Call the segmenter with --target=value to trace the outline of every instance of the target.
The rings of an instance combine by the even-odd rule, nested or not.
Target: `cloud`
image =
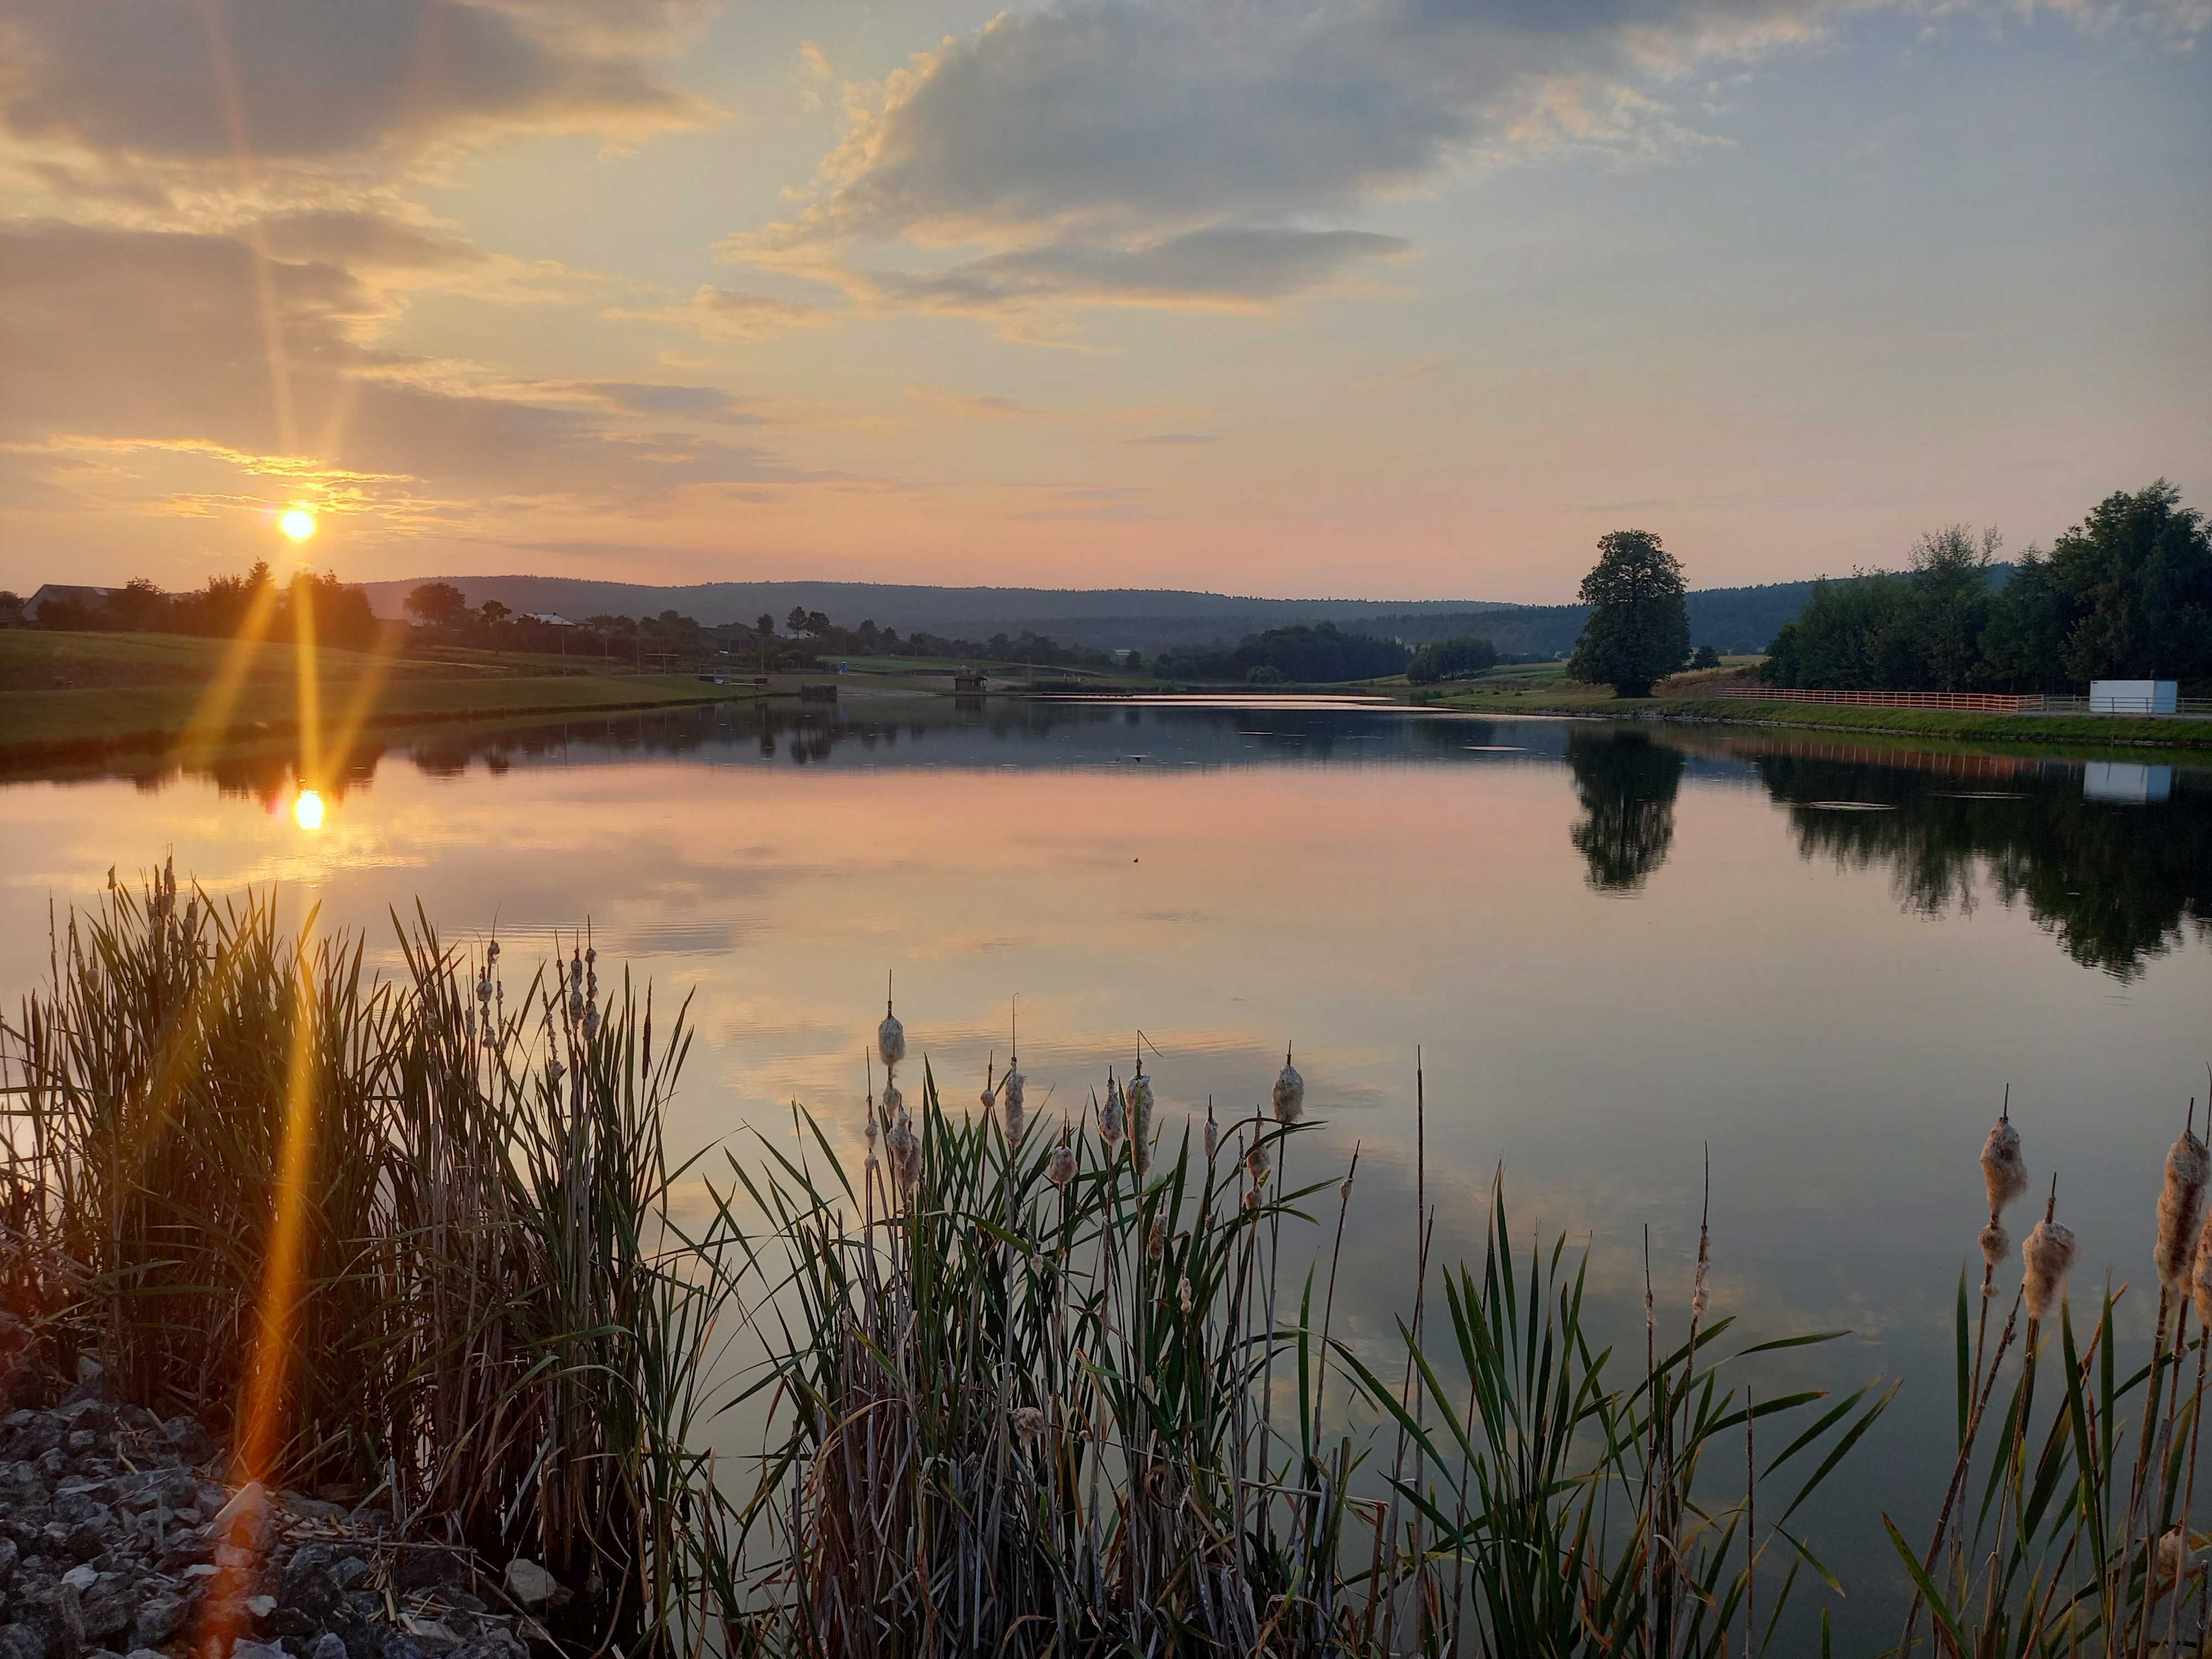
[[[1175,447],[1210,444],[1219,441],[1216,435],[1182,432],[1165,432],[1125,440],[1128,445],[1141,447]]]
[[[659,501],[688,486],[793,483],[811,477],[765,451],[652,425],[672,416],[736,423],[749,418],[732,398],[713,388],[608,381],[549,383],[538,388],[471,389],[439,366],[375,349],[362,337],[385,304],[370,284],[329,262],[271,259],[258,272],[254,252],[234,236],[110,230],[52,222],[0,227],[0,359],[9,363],[9,396],[0,402],[0,443],[59,454],[169,452],[368,499]]]
[[[1285,6],[1198,0],[1081,0],[1004,14],[985,27],[923,55],[875,88],[857,89],[852,131],[821,166],[812,201],[792,220],[728,238],[726,258],[836,284],[865,308],[985,315],[1048,307],[1140,305],[1197,309],[1269,309],[1337,286],[1356,264],[1404,248],[1347,224],[1388,198],[1427,189],[1465,167],[1582,151],[1631,160],[1663,159],[1713,142],[1659,96],[1676,76],[1824,39],[1843,19],[1892,0],[1308,0]],[[2142,0],[2131,11],[2170,19],[2212,9],[2212,0]]]
[[[349,0],[346,4],[301,4],[293,0],[208,0],[205,5],[118,3],[117,0],[7,0],[0,19],[9,69],[0,86],[0,125],[19,140],[44,142],[88,155],[159,163],[228,162],[244,153],[264,163],[330,162],[343,157],[416,153],[434,144],[476,144],[513,133],[592,134],[628,143],[714,119],[712,106],[660,76],[651,59],[682,34],[696,8],[605,4],[493,5],[449,0]]]
[[[1206,228],[1146,246],[1124,249],[1065,243],[999,253],[927,276],[880,273],[852,279],[856,295],[872,307],[988,316],[1049,304],[1127,305],[1197,309],[1251,310],[1327,288],[1358,262],[1401,254],[1407,245],[1396,238],[1365,232],[1224,227]]]
[[[910,388],[910,395],[930,401],[958,413],[981,419],[1054,419],[1054,412],[1003,394],[962,394],[938,386],[919,386]]]
[[[601,313],[608,320],[642,322],[684,329],[711,342],[763,341],[795,330],[825,327],[835,320],[835,313],[824,308],[765,294],[702,285],[684,302],[644,308],[609,307]]]

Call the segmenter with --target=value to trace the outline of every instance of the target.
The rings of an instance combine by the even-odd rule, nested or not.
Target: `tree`
[[[1571,678],[1594,684],[1610,684],[1620,696],[1647,696],[1656,680],[1680,668],[1691,651],[1684,580],[1679,562],[1664,550],[1660,538],[1644,531],[1611,532],[1599,541],[1600,560],[1580,585],[1580,599],[1593,608],[1567,666]]]
[[[1486,671],[1497,664],[1498,653],[1491,641],[1484,637],[1465,636],[1425,645],[1414,653],[1405,671],[1409,684],[1427,684],[1450,678],[1468,677]]]
[[[513,616],[512,610],[502,603],[495,599],[486,601],[479,609],[479,613],[485,624],[489,628],[495,629]]]
[[[775,632],[775,625],[773,617],[767,613],[762,613],[755,623],[755,630],[764,641],[773,637]]]
[[[2199,512],[2180,507],[2179,489],[2162,478],[2138,491],[2113,493],[2053,544],[2050,559],[2051,583],[2063,636],[2061,667],[2076,684],[2100,678],[2170,678],[2195,681],[2212,678],[2212,534]]]
[[[794,605],[784,621],[787,631],[794,635],[805,633],[807,628],[808,615],[803,606]]]
[[[1694,670],[1710,670],[1722,667],[1721,653],[1713,647],[1706,643],[1697,647],[1691,659],[1690,667]]]
[[[403,605],[407,614],[417,625],[441,632],[449,630],[457,625],[469,609],[465,594],[451,583],[435,582],[421,585],[411,592]]]

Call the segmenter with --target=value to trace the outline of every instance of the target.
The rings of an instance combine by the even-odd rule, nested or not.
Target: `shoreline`
[[[1462,713],[1726,726],[1948,741],[2002,744],[2011,747],[2168,750],[2187,754],[2212,752],[2212,720],[2127,716],[2010,714],[1942,710],[1880,710],[1855,706],[1697,697],[1626,699],[1592,695],[1482,693],[1442,698],[1418,698],[1388,693],[1406,706]]]

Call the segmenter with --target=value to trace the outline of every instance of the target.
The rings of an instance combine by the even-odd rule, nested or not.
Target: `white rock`
[[[560,1589],[558,1583],[544,1568],[526,1559],[518,1558],[510,1562],[506,1571],[505,1585],[507,1594],[518,1603],[526,1608],[535,1609],[550,1601]]]
[[[256,1550],[266,1546],[270,1522],[270,1499],[267,1491],[259,1481],[250,1481],[238,1488],[216,1515],[213,1525],[216,1538]]]

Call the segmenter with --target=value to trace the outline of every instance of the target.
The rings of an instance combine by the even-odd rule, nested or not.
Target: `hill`
[[[833,581],[723,582],[666,586],[571,578],[513,575],[430,577],[364,584],[378,615],[398,617],[408,593],[424,581],[444,580],[461,589],[473,606],[495,599],[517,612],[556,612],[579,620],[595,615],[653,616],[670,609],[708,625],[752,622],[764,612],[781,622],[793,606],[823,613],[843,627],[872,620],[880,627],[975,639],[1030,632],[1085,650],[1136,647],[1148,653],[1233,642],[1266,629],[1323,623],[1419,644],[1466,635],[1487,635],[1504,655],[1561,656],[1571,649],[1588,612],[1583,605],[1530,606],[1480,600],[1391,601],[1267,599],[1182,590],[963,587]],[[1796,617],[1811,591],[1810,580],[1694,591],[1687,596],[1692,638],[1729,653],[1763,651],[1783,625]],[[1997,566],[1992,580],[2008,577],[2010,566]]]

